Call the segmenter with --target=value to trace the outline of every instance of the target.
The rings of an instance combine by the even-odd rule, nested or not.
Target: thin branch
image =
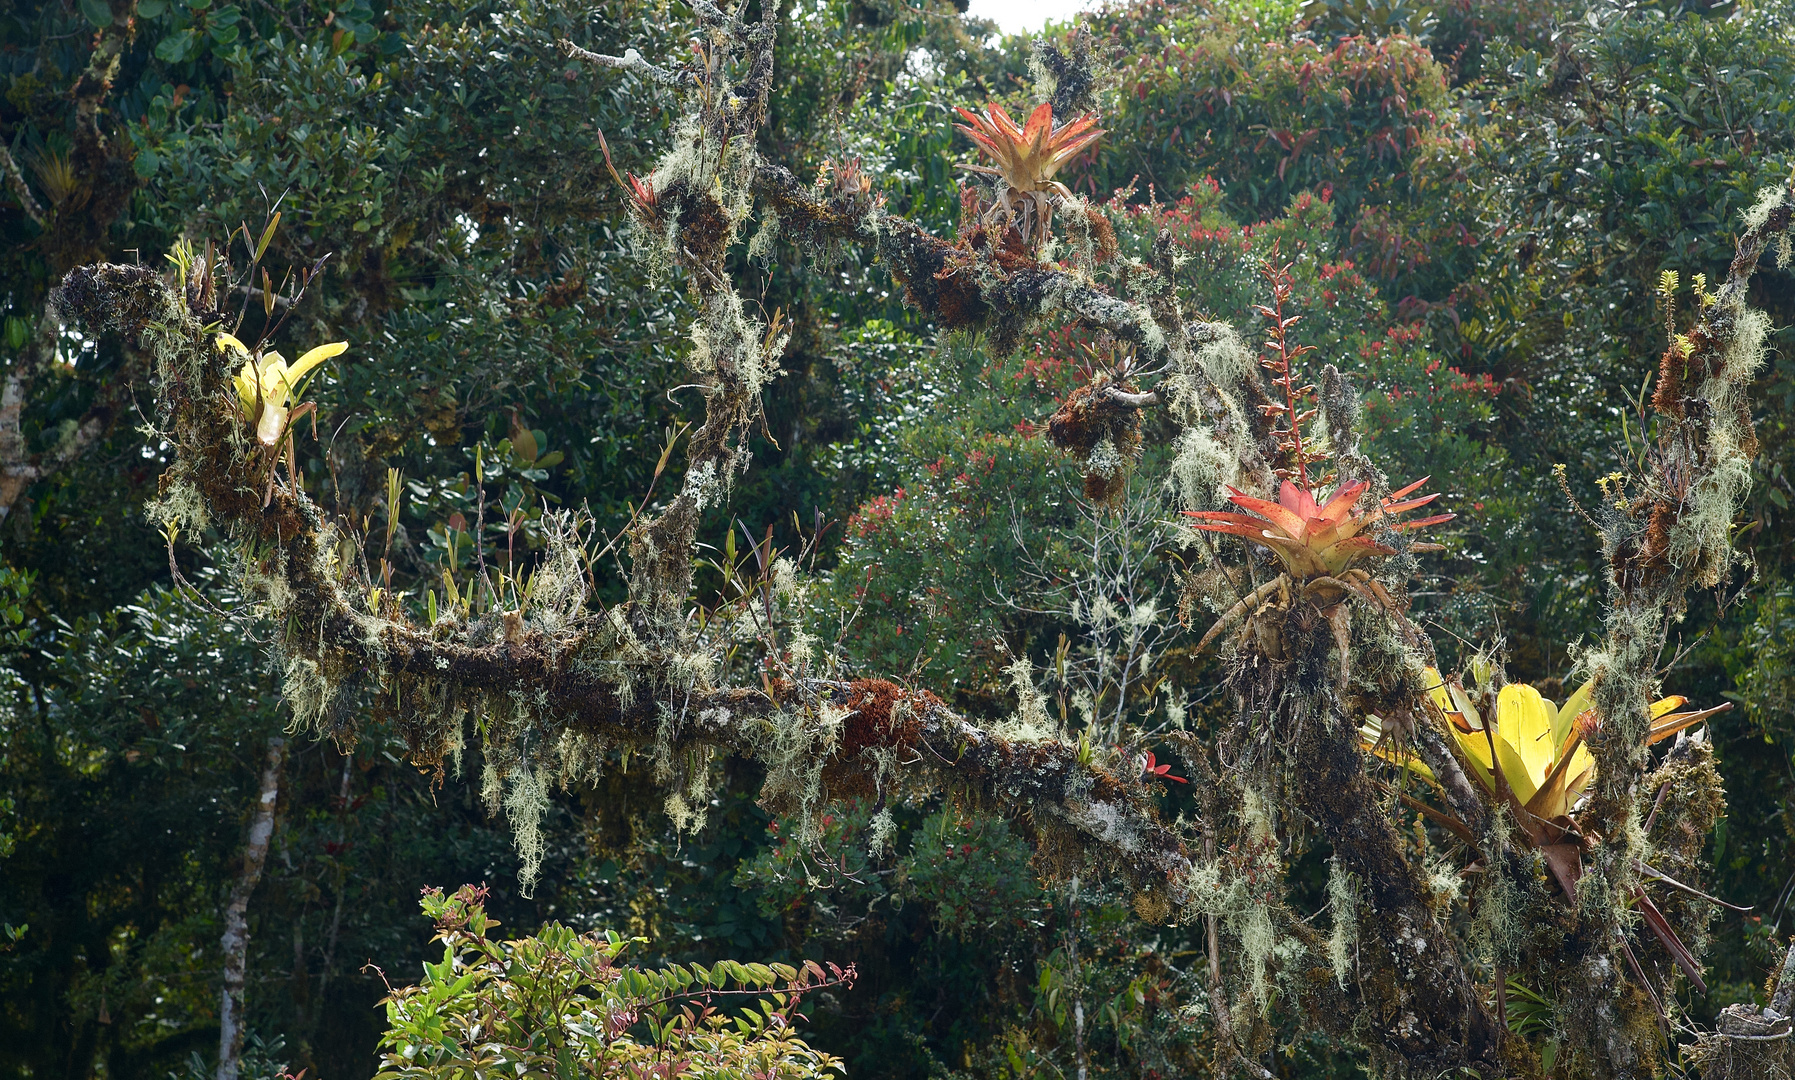
[[[603,67],[637,74],[663,85],[676,87],[696,85],[702,79],[698,73],[688,68],[670,69],[659,67],[645,60],[635,48],[627,49],[622,57],[596,53],[583,48],[566,39],[560,39],[559,44],[564,53],[571,58]]]
[[[6,186],[29,218],[40,227],[45,226],[46,212],[30,190],[15,159],[8,148],[4,143],[0,143],[0,173],[4,174]]]

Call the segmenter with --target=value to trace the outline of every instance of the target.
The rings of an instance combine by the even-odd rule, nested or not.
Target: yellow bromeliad
[[[1508,684],[1497,693],[1495,717],[1485,720],[1457,679],[1444,680],[1434,668],[1426,668],[1429,697],[1448,721],[1471,775],[1491,803],[1508,802],[1522,827],[1536,843],[1556,842],[1573,826],[1571,811],[1596,774],[1595,759],[1583,742],[1595,724],[1591,683],[1585,683],[1558,706],[1526,684]],[[1675,694],[1652,703],[1647,744],[1654,744],[1729,708],[1728,704],[1704,710],[1680,711],[1688,699]],[[1383,726],[1372,716],[1360,731],[1367,747],[1431,779],[1431,769],[1411,755],[1379,744]]]
[[[216,339],[219,352],[235,349],[244,359],[243,367],[233,378],[244,419],[255,426],[258,441],[269,447],[276,446],[287,429],[294,407],[291,403],[298,397],[309,375],[327,360],[348,350],[347,342],[335,342],[311,349],[289,366],[279,352],[268,352],[258,356],[233,335],[221,332]]]
[[[1583,741],[1598,723],[1593,707],[1593,684],[1585,683],[1557,706],[1531,686],[1510,683],[1497,692],[1494,717],[1483,718],[1458,679],[1443,679],[1435,669],[1427,668],[1428,696],[1448,723],[1468,770],[1488,804],[1509,807],[1526,841],[1537,850],[1567,898],[1575,901],[1589,839],[1572,814],[1581,795],[1596,776],[1597,763]],[[1697,962],[1640,882],[1630,885],[1629,895],[1649,928],[1698,990],[1707,991]],[[1647,745],[1656,743],[1730,708],[1730,703],[1708,709],[1682,710],[1688,699],[1676,694],[1651,703]],[[1408,752],[1387,744],[1383,723],[1374,715],[1360,728],[1364,748],[1433,781],[1433,771]],[[1400,798],[1475,846],[1477,839],[1463,822],[1404,794]],[[1634,860],[1642,875],[1715,903],[1725,902],[1682,884],[1661,871]],[[1646,981],[1624,940],[1623,949],[1636,975]]]

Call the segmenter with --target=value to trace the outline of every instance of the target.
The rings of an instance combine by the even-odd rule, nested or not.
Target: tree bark
[[[287,745],[284,737],[277,735],[268,740],[257,805],[248,836],[241,873],[226,908],[225,931],[221,941],[224,954],[224,972],[220,1014],[220,1054],[215,1080],[238,1080],[243,1039],[243,1017],[248,943],[247,906],[262,874],[272,836]]]

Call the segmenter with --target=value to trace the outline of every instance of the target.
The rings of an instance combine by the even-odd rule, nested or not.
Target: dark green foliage
[[[159,587],[128,607],[42,635],[49,666],[36,682],[37,700],[8,711],[1,763],[11,808],[4,827],[11,849],[0,897],[8,922],[30,926],[6,957],[1,1068],[52,1076],[71,1055],[124,1075],[163,1075],[196,1050],[215,1053],[220,909],[234,871],[265,739],[283,723],[254,621],[217,616],[210,605],[241,607],[229,591],[182,595]],[[338,1075],[365,1072],[378,1020],[371,1007],[382,990],[367,961],[393,971],[408,970],[421,954],[417,938],[384,913],[411,904],[419,881],[462,877],[494,880],[507,916],[539,919],[555,908],[553,886],[529,904],[514,897],[511,842],[485,818],[469,786],[454,779],[441,791],[392,754],[393,743],[377,735],[347,758],[326,744],[298,748],[283,786],[278,840],[256,900],[251,966],[271,990],[251,998],[257,1030],[286,1034],[285,1061],[298,1057]]]
[[[1171,229],[1187,304],[1256,338],[1259,258],[1291,261],[1305,320],[1299,333],[1365,393],[1369,452],[1400,482],[1431,474],[1458,518],[1416,607],[1438,622],[1442,659],[1505,634],[1515,677],[1561,680],[1600,611],[1598,546],[1570,517],[1552,465],[1587,504],[1639,423],[1627,407],[1666,342],[1651,290],[1662,268],[1719,275],[1742,209],[1795,155],[1795,28],[1774,4],[1706,18],[1659,8],[1453,3],[1427,17],[1398,4],[1136,4],[1095,20],[1106,143],[1065,180],[1115,210],[1123,259]],[[613,532],[649,490],[657,432],[699,413],[696,400],[660,393],[686,345],[686,304],[639,260],[597,133],[621,171],[643,173],[666,142],[672,100],[645,82],[566,61],[554,41],[664,54],[680,46],[667,11],[648,5],[307,2],[210,6],[142,0],[102,117],[105,153],[81,151],[73,94],[105,5],[14,3],[0,23],[0,133],[51,216],[41,227],[0,194],[0,354],[12,363],[56,274],[98,257],[156,265],[177,234],[215,242],[282,209],[270,265],[327,267],[273,341],[283,349],[347,337],[353,347],[318,380],[319,439],[301,436],[302,471],[322,502],[368,525],[370,554],[413,591],[477,563],[474,447],[480,447],[488,562],[531,566],[541,505],[583,506]],[[441,778],[417,772],[378,726],[357,747],[295,746],[269,869],[252,903],[252,1028],[325,1080],[369,1075],[384,985],[412,980],[425,953],[412,907],[418,887],[484,880],[512,932],[551,920],[651,937],[656,960],[855,960],[862,982],[817,998],[809,1038],[867,1078],[1070,1072],[1074,990],[1086,1007],[1093,1074],[1203,1074],[1199,932],[1147,930],[1120,898],[1047,893],[1026,861],[1025,838],[989,816],[924,800],[898,806],[877,855],[871,804],[838,810],[816,851],[779,839],[749,796],[759,779],[729,765],[702,834],[674,836],[644,762],[609,762],[594,783],[554,797],[543,880],[532,899],[517,895],[511,841],[476,803],[477,759]],[[219,929],[265,738],[284,724],[255,621],[200,569],[226,551],[210,537],[183,537],[175,554],[206,599],[166,587],[167,551],[140,515],[165,451],[124,418],[76,464],[33,486],[4,528],[6,571],[8,693],[0,751],[0,921],[23,932],[0,943],[0,1075],[158,1077],[215,1048]],[[1006,357],[966,334],[936,342],[879,264],[777,242],[739,268],[795,326],[748,475],[699,535],[719,545],[737,521],[791,549],[818,509],[833,524],[819,562],[832,574],[815,629],[869,673],[909,679],[995,720],[1016,711],[1015,657],[1029,659],[1050,720],[1081,731],[1078,673],[1103,670],[1085,627],[1046,586],[1084,568],[1080,468],[1036,434],[1080,377],[1088,335],[1048,325]],[[1758,908],[1717,921],[1705,1015],[1759,991],[1789,931],[1791,784],[1789,511],[1795,372],[1786,328],[1757,392],[1762,449],[1748,535],[1760,581],[1744,602],[1697,601],[1683,639],[1715,630],[1673,676],[1675,691],[1744,705],[1713,728],[1731,811],[1711,839],[1720,895]],[[961,205],[951,165],[972,156],[945,119],[947,105],[1028,101],[1024,44],[990,49],[946,7],[805,4],[780,47],[784,78],[763,152],[809,181],[825,158],[861,157],[893,207],[950,235]],[[133,369],[116,341],[67,342],[64,365],[34,388],[22,425],[33,450],[49,448]],[[1201,726],[1214,671],[1181,640],[1162,655],[1166,681],[1111,690],[1139,726]],[[1282,1001],[1256,1031],[1286,1076],[1348,1075],[1359,1066],[1327,1045],[1289,1042]],[[1156,589],[1204,560],[1150,529],[1129,541]],[[1795,278],[1763,272],[1750,298],[1782,328],[1795,321]],[[384,547],[386,468],[403,468],[407,502]],[[1138,477],[1129,492],[1153,522],[1181,505]],[[1028,567],[1019,536],[1043,573],[1029,596],[997,591]],[[240,297],[249,341],[267,320],[254,297]],[[601,595],[621,594],[614,565],[591,568]]]

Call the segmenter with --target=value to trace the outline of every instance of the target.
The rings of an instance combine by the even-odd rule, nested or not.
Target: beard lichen
[[[1354,956],[1358,942],[1357,893],[1352,874],[1344,869],[1337,858],[1330,860],[1327,887],[1328,902],[1332,925],[1327,944],[1328,959],[1337,985],[1344,989],[1352,970]]]

